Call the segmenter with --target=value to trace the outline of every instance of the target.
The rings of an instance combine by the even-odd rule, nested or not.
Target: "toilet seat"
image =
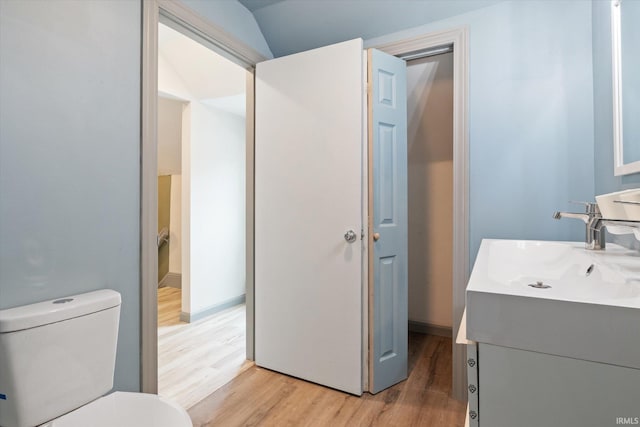
[[[87,404],[65,415],[43,425],[40,427],[84,427],[88,426],[97,427],[193,427],[192,423],[186,411],[173,402],[153,394],[122,392],[115,392]]]

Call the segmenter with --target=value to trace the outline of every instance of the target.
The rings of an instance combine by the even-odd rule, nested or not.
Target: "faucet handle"
[[[569,203],[581,205],[585,206],[585,212],[590,215],[600,214],[600,210],[598,205],[597,202],[574,201],[573,201],[569,201]]]

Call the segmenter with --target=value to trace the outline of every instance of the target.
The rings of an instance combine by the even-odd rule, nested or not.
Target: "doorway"
[[[440,380],[446,393],[452,392],[452,334],[453,256],[453,52],[436,54],[444,49],[440,48],[433,52],[423,52],[429,56],[407,60],[407,137],[408,147],[407,170],[408,192],[408,288],[409,354],[415,354],[422,340],[429,340],[433,353],[423,356],[422,362],[432,359],[447,361],[432,368],[431,373]]]
[[[409,260],[409,331],[452,337],[452,299],[453,209],[453,52],[407,61],[408,121],[408,214],[410,232],[408,236]]]
[[[143,3],[142,107],[141,184],[141,301],[141,345],[140,349],[141,369],[141,392],[158,393],[158,303],[157,192],[158,152],[157,141],[158,73],[159,58],[158,45],[158,29],[160,22],[181,33],[187,35],[212,51],[229,60],[243,69],[246,92],[245,145],[245,185],[243,193],[245,197],[244,235],[245,251],[244,277],[246,297],[246,357],[251,360],[254,352],[253,335],[253,172],[254,131],[253,94],[255,64],[267,58],[244,43],[230,36],[220,27],[205,20],[191,9],[179,2],[161,2],[150,0]],[[182,179],[182,189],[186,180]],[[185,271],[182,278],[185,282]]]
[[[248,368],[246,345],[246,245],[246,70],[184,34],[160,23],[158,27],[158,125],[157,129],[158,215],[158,323],[158,393],[188,409]]]

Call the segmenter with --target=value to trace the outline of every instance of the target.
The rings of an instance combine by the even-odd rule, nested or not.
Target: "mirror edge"
[[[621,0],[611,0],[611,23],[612,45],[613,114],[613,136],[614,158],[614,175],[618,176],[636,173],[640,172],[640,161],[625,164],[623,156],[622,110],[622,92],[621,59],[621,31],[620,4]]]

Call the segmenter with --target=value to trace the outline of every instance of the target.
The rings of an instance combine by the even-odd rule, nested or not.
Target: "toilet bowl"
[[[120,293],[106,289],[8,309],[0,310],[0,427],[192,427],[192,423],[186,411],[173,402],[156,395],[118,391],[108,394],[113,389],[121,300]]]
[[[174,403],[157,395],[141,393],[121,392],[115,392],[91,402],[63,416],[42,425],[41,427],[161,427],[191,427],[192,423],[186,411]]]

